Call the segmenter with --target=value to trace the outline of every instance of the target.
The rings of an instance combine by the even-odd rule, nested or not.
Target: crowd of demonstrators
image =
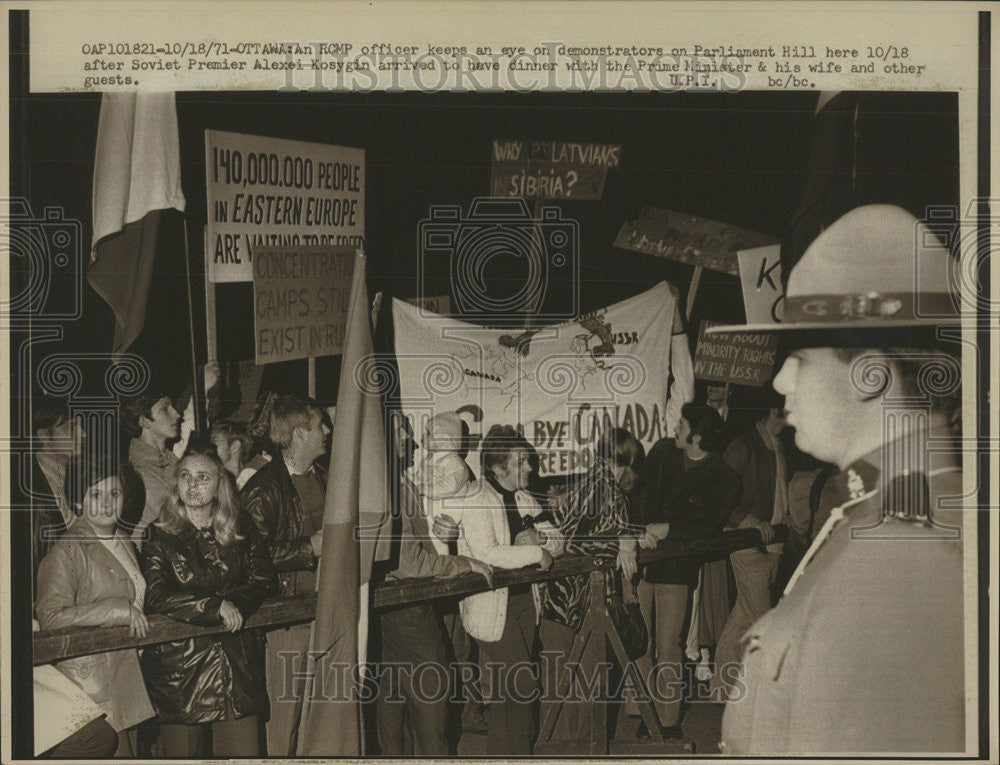
[[[422,460],[407,417],[391,412],[391,472],[396,551],[385,580],[446,580],[474,572],[491,588],[460,598],[457,615],[434,599],[383,610],[378,619],[379,688],[373,710],[382,755],[444,756],[454,752],[446,728],[459,677],[447,667],[475,641],[489,755],[528,756],[591,603],[589,575],[493,589],[496,569],[549,568],[561,553],[605,559],[609,614],[634,582],[650,641],[637,666],[652,696],[661,735],[679,738],[688,678],[682,653],[687,625],[702,645],[713,642],[692,603],[702,561],[698,557],[666,558],[638,566],[636,553],[669,542],[703,542],[728,528],[755,530],[760,544],[728,555],[737,590],[717,643],[712,686],[725,701],[721,746],[730,754],[935,752],[961,750],[965,733],[961,519],[938,502],[961,494],[961,473],[953,456],[936,450],[925,465],[906,462],[933,438],[954,435],[956,393],[936,398],[922,390],[927,363],[948,368],[950,356],[916,330],[935,323],[915,315],[886,326],[857,280],[879,287],[886,276],[887,310],[908,312],[913,301],[890,297],[912,286],[913,235],[930,242],[930,234],[904,211],[882,206],[854,211],[822,233],[790,275],[783,333],[791,347],[753,426],[734,435],[719,410],[731,413],[725,387],[682,406],[674,437],[659,440],[647,454],[627,431],[610,427],[598,441],[594,464],[544,509],[531,490],[535,453],[516,425],[492,424],[479,445],[479,479],[468,466],[469,428],[458,412],[434,417],[423,431]],[[309,625],[260,631],[245,626],[267,597],[312,593],[322,548],[329,424],[316,400],[265,393],[253,424],[221,420],[188,442],[172,398],[154,392],[125,402],[121,425],[131,434],[127,462],[89,442],[64,402],[46,397],[33,400],[33,553],[37,564],[35,610],[40,628],[127,626],[134,637],[147,636],[149,613],[223,630],[210,635],[78,657],[35,669],[36,696],[66,702],[79,690],[87,699],[72,727],[51,720],[38,737],[45,756],[144,755],[137,729],[156,721],[155,754],[166,756],[294,756],[302,689],[287,681],[305,670]],[[858,314],[805,324],[796,308],[804,301],[855,305]],[[580,740],[586,734],[571,688],[552,739]],[[796,446],[822,462],[797,472],[781,435],[793,426]],[[883,382],[869,391],[856,370],[871,356],[880,364]],[[924,276],[942,281],[926,294],[946,293],[946,267],[929,257]],[[420,667],[447,685],[436,694],[420,687]],[[880,252],[880,270],[868,272],[862,254]],[[776,544],[775,527],[785,524],[790,534],[784,547]],[[901,414],[887,427],[887,401]],[[628,697],[623,712],[635,716],[637,699]],[[785,587],[780,570],[797,563]],[[702,568],[702,602],[711,583]]]
[[[148,629],[144,613],[159,613],[194,624],[223,626],[228,632],[144,648],[112,652],[114,670],[74,672],[74,664],[109,660],[101,655],[60,663],[59,668],[99,706],[116,735],[112,750],[123,756],[137,754],[136,725],[156,720],[154,754],[165,756],[294,756],[301,689],[287,679],[305,668],[309,625],[270,629],[264,635],[242,627],[266,597],[312,593],[321,549],[326,490],[324,463],[330,429],[320,405],[307,397],[264,395],[253,439],[242,422],[211,422],[206,437],[191,438],[180,460],[170,447],[183,428],[171,398],[153,394],[128,401],[122,421],[134,437],[127,447],[131,462],[120,466],[108,456],[69,459],[61,492],[77,533],[64,536],[40,567],[37,612],[42,627],[127,625],[139,637]],[[608,601],[625,599],[634,582],[650,638],[647,653],[637,661],[666,737],[678,737],[687,681],[681,652],[700,560],[663,560],[638,569],[636,548],[651,549],[663,539],[694,542],[718,533],[724,524],[759,529],[762,545],[773,540],[767,532],[794,510],[779,482],[784,468],[777,439],[781,410],[775,406],[727,449],[724,421],[713,407],[685,404],[674,439],[662,439],[646,454],[629,432],[611,427],[599,441],[594,465],[545,509],[531,492],[534,450],[513,425],[494,425],[480,444],[481,479],[477,480],[466,462],[468,427],[459,416],[433,418],[422,437],[429,454],[412,470],[417,446],[406,417],[393,413],[398,551],[386,581],[416,578],[447,579],[475,571],[491,583],[494,568],[547,567],[563,552],[615,560],[605,579]],[[429,696],[414,685],[414,668],[438,665],[450,684],[468,683],[469,675],[448,670],[461,649],[460,663],[478,652],[478,678],[464,692],[482,699],[488,751],[498,756],[531,754],[542,718],[555,703],[562,669],[590,604],[588,576],[573,576],[544,583],[491,590],[460,599],[458,614],[441,607],[445,599],[392,608],[379,614],[380,683],[375,711],[379,748],[387,756],[444,756],[455,750],[448,738],[448,720],[457,689]],[[74,420],[56,413],[36,430],[70,452],[79,452],[84,439]],[[552,740],[582,738],[582,717],[570,691]],[[742,552],[768,561],[763,578],[737,574],[738,593],[766,591],[775,552]],[[109,741],[97,721],[89,721],[83,743],[59,751],[93,751]],[[746,623],[757,617],[752,593],[732,610]],[[271,457],[248,474],[244,457],[263,445]],[[812,535],[815,510],[798,511],[792,524]],[[739,658],[727,659],[723,640],[716,661],[723,681]],[[635,700],[628,698],[625,712],[636,715]],[[821,494],[811,483],[811,509]],[[113,569],[108,582],[91,580]],[[539,647],[547,654],[539,670]]]
[[[66,401],[45,395],[32,399],[33,432],[31,490],[35,609],[39,629],[127,626],[132,637],[144,638],[148,631],[147,613],[165,613],[174,618],[236,630],[275,588],[266,582],[271,566],[268,550],[256,543],[248,554],[245,539],[256,539],[256,527],[242,509],[232,479],[216,452],[224,451],[231,468],[237,467],[246,442],[240,423],[220,423],[213,431],[215,446],[182,458],[193,427],[193,406],[188,406],[182,419],[171,397],[157,393],[122,401],[119,422],[125,436],[121,453],[110,443],[87,442],[81,418],[70,415]],[[35,669],[37,698],[52,702],[38,707],[36,741],[46,745],[36,753],[51,757],[129,757],[149,753],[149,735],[140,745],[137,726],[148,728],[159,737],[152,752],[167,756],[206,751],[198,742],[201,722],[217,718],[216,751],[247,752],[247,740],[257,742],[254,719],[233,727],[238,719],[266,711],[267,700],[262,662],[255,662],[252,646],[261,644],[260,637],[245,631],[229,640],[162,644],[141,650],[125,649],[84,656]],[[71,702],[79,712],[72,725],[51,716]],[[230,702],[211,687],[227,675],[237,681],[229,687]],[[218,368],[206,367],[205,384],[211,389]],[[251,588],[250,564],[264,572]],[[90,700],[91,715],[79,700],[79,693]],[[196,726],[187,731],[170,727],[173,723]],[[213,521],[197,532],[206,516]],[[140,550],[146,538],[157,541]],[[251,687],[257,701],[248,702]]]
[[[634,521],[645,528],[639,544],[642,549],[654,549],[663,538],[681,542],[707,539],[721,531],[737,500],[739,489],[739,476],[723,460],[721,454],[725,441],[723,419],[713,407],[690,403],[683,406],[674,438],[663,438],[651,448],[643,466],[641,500],[635,508]],[[662,559],[646,565],[639,587],[639,602],[651,638],[647,652],[638,662],[639,669],[652,688],[670,688],[673,692],[652,694],[664,737],[679,738],[685,680],[681,647],[691,591],[696,584],[700,562],[697,558]],[[626,705],[626,711],[635,714],[632,702]],[[657,675],[670,674],[665,680]],[[640,730],[640,737],[650,732]]]

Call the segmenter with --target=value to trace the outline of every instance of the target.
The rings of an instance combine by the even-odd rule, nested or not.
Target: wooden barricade
[[[622,669],[630,663],[621,639],[606,609],[605,574],[608,562],[584,556],[561,556],[547,572],[534,569],[496,570],[493,588],[548,581],[575,574],[590,575],[590,606],[559,681],[558,697],[564,699],[576,672],[597,680],[596,696],[587,706],[589,736],[586,741],[553,741],[551,737],[561,710],[555,707],[542,721],[537,754],[575,754],[606,755],[610,753],[607,708],[608,690],[602,670],[609,646]],[[128,627],[77,628],[33,633],[33,664],[37,666],[79,656],[127,648],[137,648],[196,636],[224,632],[223,626],[205,627],[192,625],[155,614],[148,617],[149,631],[145,638],[130,637]],[[373,589],[372,608],[377,609],[429,600],[471,594],[489,589],[480,575],[469,574],[447,581],[413,579],[384,582]],[[640,552],[640,564],[667,558],[695,557],[709,560],[723,557],[735,550],[759,545],[762,539],[754,529],[727,532],[696,544],[679,544],[665,539],[656,550]],[[309,621],[315,617],[316,596],[311,594],[266,601],[246,623],[244,628],[267,628]],[[648,690],[637,703],[652,738],[647,742],[636,742],[629,747],[629,752],[691,753],[690,745],[662,740]],[[775,528],[778,541],[787,539],[787,529],[781,526]],[[635,666],[635,677],[645,682]]]

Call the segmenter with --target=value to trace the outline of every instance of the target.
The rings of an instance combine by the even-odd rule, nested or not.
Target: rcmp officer
[[[755,622],[744,636],[742,677],[724,709],[721,748],[726,754],[778,754],[951,753],[965,751],[965,631],[960,467],[950,450],[950,403],[957,400],[960,366],[933,338],[937,326],[959,323],[949,286],[950,255],[927,228],[899,207],[876,205],[854,209],[817,237],[789,275],[784,324],[723,328],[719,331],[779,331],[791,350],[773,385],[786,399],[786,410],[799,448],[839,467],[844,503],[836,508],[799,565],[777,607]]]

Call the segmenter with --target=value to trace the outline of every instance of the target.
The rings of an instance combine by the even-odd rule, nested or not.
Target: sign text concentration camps
[[[546,199],[569,199],[592,200],[601,199],[607,170],[619,167],[621,159],[621,145],[549,141],[535,141],[494,139],[492,151],[491,194],[495,197],[512,197]]]
[[[211,282],[250,281],[253,277],[251,263],[258,247],[270,245],[304,246],[319,245],[360,247],[363,243],[365,179],[364,150],[360,149],[216,131],[206,131],[206,161],[208,216],[208,241],[206,254]]]
[[[342,353],[353,270],[355,248],[349,246],[335,247],[310,246],[286,247],[256,247],[253,262],[255,333],[255,359],[258,364]]]

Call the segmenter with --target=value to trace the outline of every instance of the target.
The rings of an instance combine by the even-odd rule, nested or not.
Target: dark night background
[[[612,247],[621,224],[637,217],[645,203],[782,237],[787,268],[818,231],[850,207],[871,202],[896,202],[922,216],[925,206],[958,203],[957,100],[953,94],[841,94],[815,118],[815,92],[726,94],[442,94],[178,93],[177,105],[194,295],[196,353],[200,364],[205,358],[202,231],[206,221],[204,131],[210,129],[359,147],[366,150],[366,228],[370,291],[405,298],[417,295],[417,227],[433,205],[452,204],[467,210],[472,199],[488,194],[492,138],[548,139],[622,144],[622,167],[609,171],[601,201],[549,202],[580,223],[580,310],[587,311],[629,297],[666,278],[685,294],[694,268],[688,265]],[[80,222],[83,269],[90,246],[91,189],[100,95],[42,94],[26,97],[20,132],[12,121],[12,182],[22,184],[36,219],[49,206]],[[155,378],[178,391],[191,379],[182,215],[165,215],[145,331],[131,349],[150,361]],[[227,284],[218,286],[219,354],[222,361],[253,357],[251,285]],[[60,351],[109,351],[114,327],[111,311],[89,287],[83,286],[83,319],[65,322]],[[705,270],[688,333],[693,337],[701,318],[743,321],[742,297],[737,278]],[[263,385],[280,391],[305,390],[305,361],[268,366]],[[335,401],[339,362],[334,356],[318,361],[318,394],[327,404]],[[427,264],[428,295],[448,294],[448,262],[445,257]],[[567,310],[569,285],[554,283],[547,292],[544,311]],[[66,302],[77,278],[54,279],[51,302]],[[517,271],[513,260],[509,269],[497,269],[498,288]],[[34,366],[47,349],[37,345]]]

